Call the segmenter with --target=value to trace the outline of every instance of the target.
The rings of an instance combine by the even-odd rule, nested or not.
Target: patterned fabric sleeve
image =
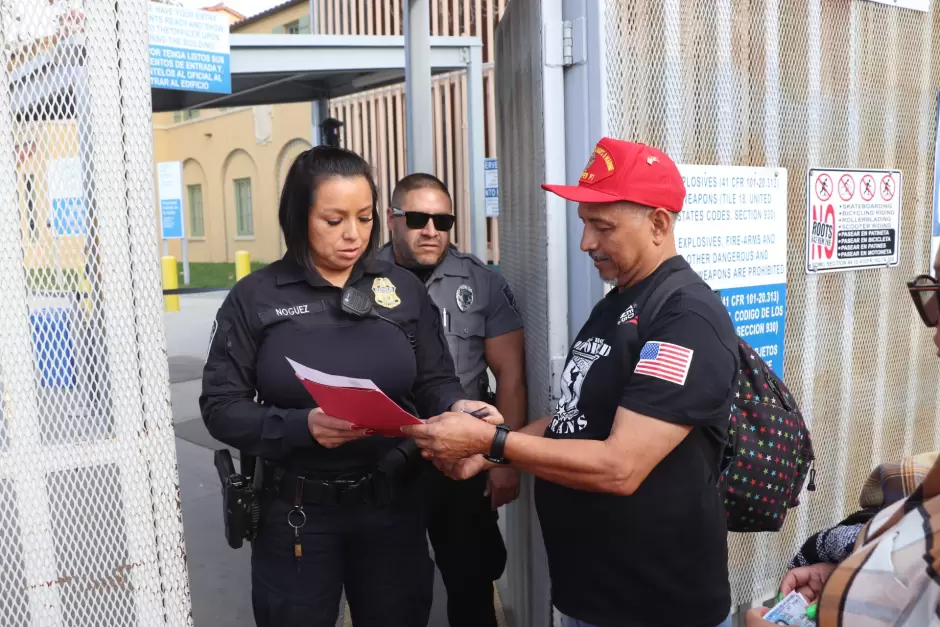
[[[854,550],[857,539],[864,526],[876,513],[877,509],[873,508],[857,512],[835,526],[815,534],[808,539],[789,563],[787,570],[798,567],[822,563],[832,563],[837,564],[849,556]]]

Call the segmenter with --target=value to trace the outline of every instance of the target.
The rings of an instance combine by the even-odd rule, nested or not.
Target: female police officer
[[[260,525],[252,546],[252,598],[256,623],[263,627],[332,627],[336,620],[341,592],[345,589],[355,627],[423,627],[428,623],[434,571],[428,553],[419,476],[423,462],[419,455],[408,455],[407,440],[383,437],[322,413],[296,377],[287,359],[336,375],[370,379],[400,406],[426,418],[448,410],[471,411],[486,407],[496,421],[501,420],[494,407],[466,399],[439,328],[439,315],[422,284],[408,271],[374,258],[379,236],[376,186],[369,166],[360,156],[342,149],[320,146],[302,153],[291,166],[282,193],[278,216],[288,251],[284,258],[246,277],[234,287],[218,312],[204,374],[201,410],[209,432],[219,440],[263,461]],[[346,306],[358,295],[368,312]]]

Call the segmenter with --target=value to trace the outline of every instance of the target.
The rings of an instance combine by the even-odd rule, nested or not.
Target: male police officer
[[[518,429],[525,423],[526,398],[522,321],[509,288],[503,277],[473,256],[451,247],[448,234],[454,223],[451,197],[445,185],[434,176],[418,173],[403,178],[395,188],[388,216],[392,242],[381,250],[378,257],[394,261],[415,273],[427,286],[430,296],[441,312],[443,329],[461,382],[470,399],[482,400],[489,395],[487,365],[492,370],[496,381],[495,404],[507,423]],[[513,468],[498,468],[469,482],[456,482],[442,475],[436,476],[428,533],[447,590],[450,627],[496,627],[492,582],[501,576],[507,555],[497,524],[497,508],[514,500],[518,495],[518,474]]]
[[[597,304],[573,343],[561,379],[561,397],[553,415],[540,419],[516,433],[452,412],[421,425],[403,429],[453,477],[469,476],[493,464],[481,454],[536,475],[536,501],[549,564],[553,601],[571,627],[658,627],[665,624],[698,627],[730,626],[726,515],[716,486],[733,397],[733,383],[738,369],[737,340],[731,320],[718,298],[677,253],[674,226],[686,195],[679,168],[662,152],[648,146],[604,138],[599,142],[577,186],[544,186],[548,190],[576,203],[584,226],[580,247],[590,255],[603,280],[617,285]],[[650,320],[643,310],[652,292],[678,273],[695,282],[674,292]]]

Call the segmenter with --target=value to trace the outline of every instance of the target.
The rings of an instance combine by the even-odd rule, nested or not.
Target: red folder
[[[386,395],[370,380],[332,375],[318,371],[288,359],[297,376],[321,409],[330,416],[344,420],[360,427],[372,429],[380,434],[392,437],[405,437],[400,430],[401,426],[416,424],[422,424],[422,421],[404,410]]]

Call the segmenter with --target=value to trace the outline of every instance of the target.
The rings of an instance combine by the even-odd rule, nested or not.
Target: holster
[[[490,388],[489,383],[489,379],[485,372],[477,380],[479,392],[479,399],[492,405],[495,404],[496,397],[494,392]]]
[[[260,465],[255,463],[255,458],[242,454],[241,473],[235,471],[230,452],[226,448],[214,452],[214,462],[219,475],[222,492],[224,529],[227,542],[232,548],[240,548],[245,540],[252,541],[257,532],[260,515],[260,506],[257,487],[260,480]],[[259,471],[256,475],[255,470]]]
[[[406,439],[394,448],[388,451],[379,463],[372,477],[373,485],[373,494],[378,505],[386,505],[396,500],[408,491],[421,474],[424,467],[419,448],[414,440]]]

